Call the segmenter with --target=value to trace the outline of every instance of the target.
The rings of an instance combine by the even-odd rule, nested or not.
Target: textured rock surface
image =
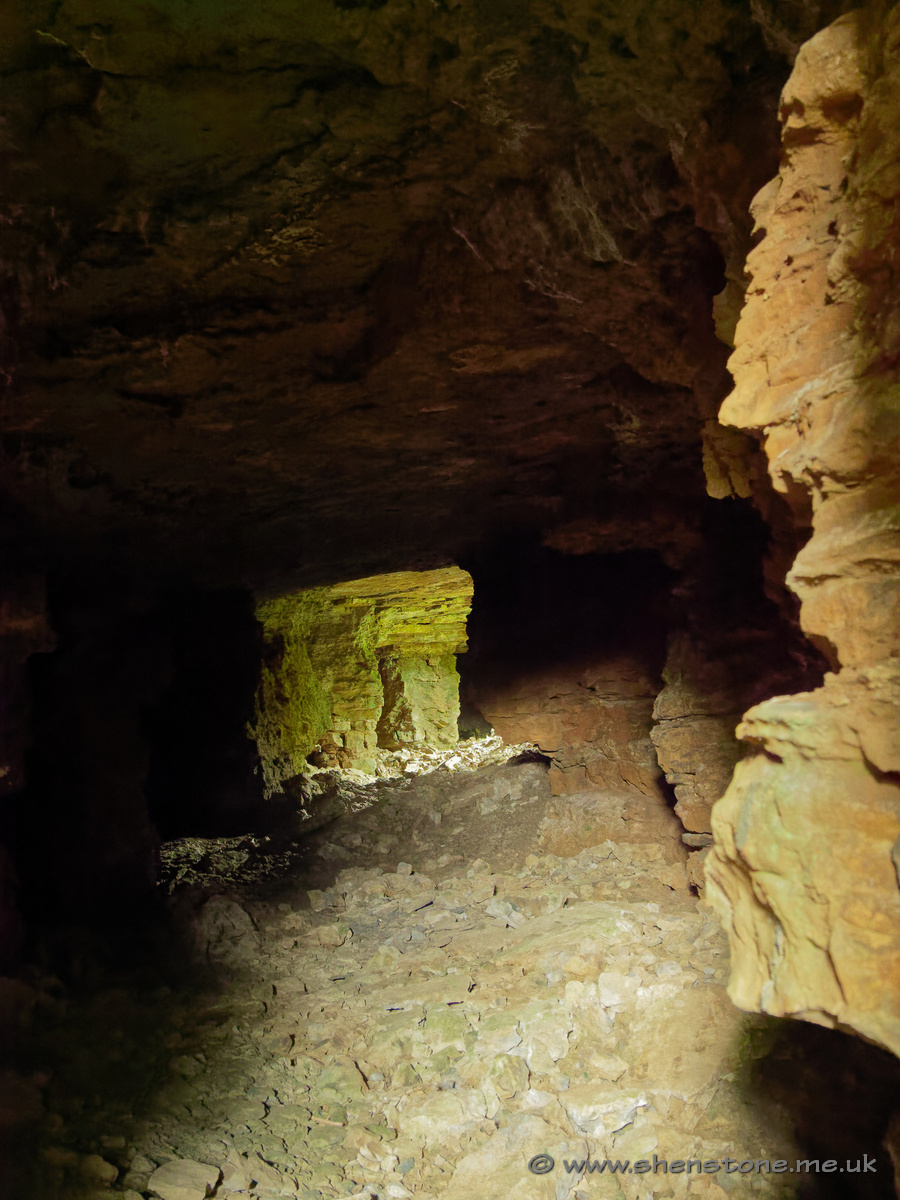
[[[822,677],[820,657],[800,640],[791,624],[776,619],[751,624],[752,611],[735,614],[736,624],[730,627],[723,611],[705,611],[698,605],[689,631],[681,629],[672,636],[663,673],[664,686],[654,701],[651,737],[659,763],[677,796],[674,810],[689,833],[710,833],[711,807],[722,796],[731,779],[733,768],[745,752],[734,733],[747,706],[791,686],[815,685]],[[694,584],[694,597],[703,589]],[[711,618],[704,628],[702,617]]]
[[[804,45],[782,97],[783,163],[780,173],[757,197],[753,209],[762,239],[747,260],[752,279],[731,362],[736,388],[721,410],[721,420],[763,434],[772,478],[804,523],[811,507],[813,532],[787,578],[801,600],[801,625],[841,671],[812,695],[778,698],[751,710],[739,732],[755,748],[712,816],[717,845],[706,866],[711,893],[730,930],[733,956],[732,997],[741,1005],[850,1027],[897,1052],[900,1048],[897,965],[900,960],[900,896],[892,855],[900,819],[896,748],[900,694],[896,665],[900,644],[900,527],[897,520],[900,429],[896,375],[900,352],[897,295],[890,285],[900,237],[898,206],[898,127],[900,10],[884,16],[846,16]]]
[[[710,809],[724,792],[740,754],[740,748],[734,736],[739,711],[732,678],[722,660],[712,662],[683,635],[672,640],[663,674],[664,686],[654,703],[651,737],[668,782],[674,786],[676,798],[675,811],[686,829],[691,832],[710,832]]]
[[[459,680],[454,653],[439,655],[440,644],[436,643],[430,656],[410,654],[404,655],[398,646],[392,654],[381,657],[380,671],[384,692],[384,704],[377,728],[379,745],[390,750],[419,746],[453,746],[458,739],[459,697]]]
[[[900,764],[896,735],[900,705],[886,703],[883,696],[899,685],[895,666],[830,676],[818,692],[774,699],[749,711],[738,733],[764,751],[738,764],[733,784],[712,813],[716,847],[706,866],[710,897],[725,917],[734,950],[730,995],[742,1007],[849,1027],[897,1052],[900,1047],[900,956],[897,952],[900,923],[900,893],[892,851],[900,835],[900,811],[895,776]]]
[[[212,1191],[219,1179],[219,1169],[200,1163],[184,1160],[178,1160],[161,1165],[149,1178],[148,1189],[162,1200],[204,1200]]]
[[[340,819],[317,839],[307,870],[321,876],[321,886],[299,890],[296,865],[284,874],[285,891],[229,899],[231,924],[260,932],[255,958],[231,960],[232,974],[216,996],[179,1010],[166,1033],[161,1076],[140,1119],[102,1108],[77,1123],[86,1138],[94,1127],[127,1132],[115,1157],[127,1185],[176,1200],[199,1200],[221,1171],[217,1196],[331,1198],[481,1197],[504,1200],[512,1193],[542,1200],[551,1190],[596,1192],[596,1179],[562,1164],[592,1159],[795,1157],[793,1141],[767,1098],[744,1095],[754,1058],[766,1044],[766,1019],[737,1012],[725,996],[726,948],[722,931],[708,909],[668,883],[671,867],[652,843],[599,841],[564,856],[539,850],[554,821],[546,819],[547,768],[525,763],[451,778],[443,771],[381,790],[375,807]],[[74,1173],[63,1153],[78,1139],[71,1129],[51,1161],[60,1196]],[[755,1180],[759,1195],[791,1196],[790,1178],[772,1174]],[[673,1193],[714,1197],[722,1189],[694,1175]],[[528,1171],[528,1161],[543,1152],[558,1159],[550,1180]],[[638,1200],[647,1192],[640,1175],[624,1173],[621,1195]],[[467,856],[446,854],[444,844],[457,824],[466,830],[449,845]],[[388,843],[360,847],[359,834]],[[197,927],[209,933],[208,905]]]
[[[394,749],[417,744],[452,745],[458,739],[459,689],[454,655],[466,649],[466,619],[472,600],[472,578],[465,572],[453,567],[424,572],[399,572],[262,600],[256,609],[264,635],[264,665],[258,694],[255,733],[268,793],[280,790],[282,781],[302,773],[309,755],[318,744],[320,765],[330,762],[374,773],[376,746]]]
[[[7,5],[0,63],[4,81],[3,153],[10,165],[1,225],[5,369],[16,385],[3,448],[7,479],[22,507],[19,529],[39,528],[58,553],[105,535],[130,555],[226,577],[296,574],[298,586],[444,561],[441,554],[517,520],[544,528],[631,507],[652,482],[661,514],[700,493],[698,436],[722,395],[724,350],[714,339],[709,301],[723,285],[723,259],[739,274],[747,233],[746,202],[776,163],[775,102],[794,46],[834,3],[776,6],[668,0],[600,11],[587,0],[502,6],[273,0],[227,12],[155,0],[133,8],[98,0]]]
[[[660,774],[650,737],[651,711],[658,684],[639,661],[624,657],[550,672],[538,671],[494,690],[487,684],[479,694],[480,709],[496,730],[509,743],[533,742],[552,759],[551,778],[556,793],[581,791],[592,786],[616,789],[630,784],[650,795],[656,794]]]
[[[574,854],[584,846],[586,836],[657,844],[667,861],[678,862],[685,856],[680,841],[682,829],[669,804],[651,737],[653,698],[660,685],[645,663],[636,658],[604,656],[600,661],[549,671],[536,671],[502,684],[482,687],[478,699],[481,711],[507,743],[532,742],[551,759],[550,780],[553,794],[562,798],[559,804],[551,804],[547,814],[554,833],[548,847],[556,854]]]

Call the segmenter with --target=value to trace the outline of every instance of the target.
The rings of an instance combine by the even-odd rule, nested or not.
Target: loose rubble
[[[507,743],[494,732],[482,737],[462,740],[452,747],[420,745],[393,750],[379,748],[372,753],[376,763],[376,773],[369,774],[354,768],[346,768],[338,772],[332,767],[318,767],[309,763],[306,774],[313,781],[320,777],[330,781],[337,774],[345,784],[368,787],[378,780],[420,775],[440,769],[453,772],[477,770],[486,766],[503,764],[521,754],[532,752],[537,748],[530,742],[513,745]]]
[[[789,1158],[792,1150],[782,1129],[742,1086],[742,1070],[761,1018],[738,1013],[725,997],[726,942],[715,916],[687,890],[683,866],[667,861],[654,844],[603,841],[565,857],[541,850],[548,839],[546,768],[533,761],[446,779],[427,775],[406,792],[385,791],[375,808],[346,816],[313,837],[304,885],[284,883],[281,892],[196,893],[189,927],[198,953],[218,975],[219,985],[200,1003],[174,1015],[166,1040],[167,1073],[141,1113],[100,1112],[106,1145],[55,1146],[52,1172],[60,1196],[238,1200],[286,1196],[304,1200],[438,1200],[613,1196],[636,1200],[650,1194],[642,1175],[589,1176],[563,1167],[566,1160]],[[654,1196],[717,1196],[732,1178],[681,1174],[653,1178]],[[793,1195],[788,1176],[741,1175],[741,1193]],[[484,847],[483,855],[447,853],[447,839],[459,824]],[[528,1170],[531,1158],[548,1153],[558,1164],[549,1178]],[[82,1150],[100,1161],[87,1188]]]
[[[352,768],[343,769],[308,767],[308,771],[294,782],[286,796],[293,817],[286,831],[284,805],[280,817],[282,828],[270,834],[212,838],[180,838],[162,845],[160,885],[169,895],[181,887],[196,885],[234,888],[288,876],[299,862],[296,838],[338,818],[367,810],[384,797],[385,784],[401,788],[420,777],[439,772],[442,781],[459,773],[470,773],[520,758],[535,757],[539,754],[533,744],[508,745],[494,733],[484,737],[465,740],[450,748],[424,746],[396,751],[377,749],[378,772],[373,776]]]

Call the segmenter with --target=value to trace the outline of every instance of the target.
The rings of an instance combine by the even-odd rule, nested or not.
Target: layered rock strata
[[[617,659],[546,670],[495,688],[485,687],[480,697],[481,711],[507,743],[533,742],[552,759],[550,776],[554,794],[575,793],[591,787],[616,789],[631,785],[649,795],[658,788],[660,774],[650,737],[651,713],[656,683],[641,663],[624,655]]]
[[[711,847],[711,810],[730,784],[734,768],[747,750],[734,734],[746,708],[790,688],[812,688],[822,680],[821,660],[813,648],[803,644],[795,628],[784,621],[761,595],[750,595],[741,617],[730,626],[720,605],[698,606],[691,621],[671,636],[663,676],[664,686],[654,702],[651,736],[659,764],[675,794],[674,811],[684,827],[683,841],[690,849],[688,873],[692,883],[702,891],[705,885],[703,865]],[[686,588],[690,607],[703,585]]]
[[[455,656],[466,649],[466,621],[472,598],[472,577],[457,567],[421,572],[397,572],[260,601],[257,612],[264,634],[264,662],[257,699],[256,736],[268,793],[281,790],[281,781],[300,774],[313,751],[320,761],[374,772],[377,746],[394,749],[417,744],[452,745],[458,739],[459,695]]]
[[[663,676],[665,685],[653,706],[654,725],[651,735],[659,761],[675,791],[676,799],[675,810],[687,831],[700,834],[710,833],[710,808],[724,792],[741,751],[733,735],[736,722],[734,692],[720,662],[710,662],[686,636],[673,638]]]
[[[555,853],[574,853],[573,845],[587,830],[597,837],[659,845],[669,862],[684,860],[680,839],[682,828],[669,805],[651,735],[653,699],[659,685],[646,665],[636,658],[623,655],[589,663],[546,670],[493,689],[485,687],[479,698],[482,712],[508,743],[534,742],[551,760],[550,779],[552,792],[563,801],[551,804],[548,815],[558,823],[552,848]]]
[[[15,387],[0,454],[3,481],[56,555],[79,554],[105,536],[158,570],[201,571],[213,586],[266,585],[292,565],[291,588],[440,562],[512,523],[546,530],[657,494],[672,511],[699,482],[696,441],[720,400],[724,357],[709,320],[710,296],[722,287],[722,258],[740,265],[750,196],[775,165],[774,105],[797,30],[764,45],[765,5],[673,0],[599,10],[591,0],[570,0],[563,8],[317,0],[234,8],[224,24],[208,11],[152,0],[136,7],[94,0],[7,5],[0,48],[4,92],[0,146],[9,166],[0,213],[0,356]],[[841,0],[822,0],[778,16],[805,29]]]
[[[900,1053],[900,901],[895,849],[900,831],[898,720],[900,713],[900,482],[900,409],[896,400],[900,356],[900,309],[894,283],[900,239],[900,133],[896,119],[900,97],[900,9],[884,17],[845,15],[804,45],[782,97],[783,159],[779,175],[757,195],[753,209],[760,241],[747,260],[751,281],[731,363],[736,385],[719,418],[763,438],[773,483],[801,517],[811,503],[813,531],[787,578],[801,600],[801,627],[829,658],[834,673],[812,694],[778,697],[750,709],[738,733],[754,752],[738,765],[731,787],[712,813],[716,845],[707,865],[708,890],[730,933],[733,968],[729,993],[739,1006],[847,1028]]]

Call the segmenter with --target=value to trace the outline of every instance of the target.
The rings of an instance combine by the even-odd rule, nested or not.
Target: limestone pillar
[[[780,173],[757,197],[752,207],[760,240],[747,259],[750,283],[730,365],[736,387],[719,414],[722,423],[751,431],[763,439],[773,484],[799,512],[812,508],[813,533],[787,577],[801,601],[801,627],[829,658],[834,672],[816,692],[773,698],[749,710],[737,732],[753,753],[738,764],[729,789],[712,811],[714,849],[707,863],[708,894],[729,932],[732,959],[731,998],[741,1007],[852,1030],[900,1054],[900,891],[895,858],[900,826],[900,414],[897,397],[900,327],[895,265],[900,248],[900,56],[900,8],[883,15],[852,13],[840,18],[804,45],[782,96],[783,153]]]
[[[456,742],[459,704],[455,656],[466,649],[466,620],[472,601],[472,580],[465,571],[451,567],[421,572],[397,572],[260,600],[257,610],[264,634],[265,654],[253,735],[258,743],[268,795],[280,791],[284,781],[303,772],[312,753],[319,764],[375,772],[377,747],[392,749],[417,745],[449,746]]]

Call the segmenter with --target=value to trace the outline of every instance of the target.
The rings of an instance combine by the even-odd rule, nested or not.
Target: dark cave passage
[[[885,1098],[900,1079],[894,1059],[858,1040],[723,1009],[724,937],[697,897],[705,818],[692,773],[669,773],[685,734],[707,761],[713,738],[731,764],[734,722],[749,698],[815,678],[820,665],[764,590],[767,529],[748,504],[704,507],[695,552],[673,567],[666,549],[570,555],[526,535],[501,538],[464,558],[475,593],[459,593],[461,572],[377,577],[292,594],[278,610],[282,630],[310,621],[295,649],[281,640],[274,659],[263,635],[271,604],[242,589],[146,588],[123,576],[105,582],[101,601],[75,576],[59,584],[57,648],[32,658],[29,786],[44,815],[19,829],[18,868],[33,883],[19,895],[30,928],[13,1003],[35,1004],[30,1048],[6,1047],[21,1076],[53,1067],[45,1098],[57,1145],[82,1145],[138,1195],[163,1197],[167,1163],[213,1173],[217,1198],[242,1178],[262,1197],[257,1175],[318,1196],[366,1171],[315,1140],[315,1132],[369,1120],[344,1082],[331,1094],[328,1081],[350,1055],[382,1106],[412,1094],[428,1113],[431,1095],[468,1095],[479,1057],[426,1039],[413,1051],[399,1015],[396,1042],[381,1043],[354,998],[369,993],[387,1013],[416,1013],[418,973],[451,989],[464,962],[470,1038],[505,1011],[526,1030],[537,1000],[557,988],[572,1031],[565,1063],[537,1047],[505,1058],[530,1086],[514,1084],[499,1118],[478,1117],[498,1148],[508,1144],[517,1103],[553,1094],[589,1146],[594,1126],[576,1101],[596,1071],[634,1070],[652,1090],[683,1069],[658,1046],[691,1042],[695,1020],[720,1058],[709,1068],[728,1097],[717,1110],[682,1083],[710,1150],[726,1132],[747,1155],[884,1160]],[[413,739],[380,753],[375,777],[340,764],[353,747],[334,716],[336,757],[320,751],[265,799],[258,732],[262,673],[273,670],[280,717],[307,731],[312,691],[295,688],[298,649],[344,713],[369,712],[373,647],[383,643],[400,690],[370,701]],[[463,715],[475,736],[440,747],[414,741],[453,678],[435,650],[456,638],[460,594],[472,594],[465,653],[457,655]],[[724,720],[695,713],[675,718],[660,700],[681,670],[729,704]],[[25,1170],[13,1187],[79,1200],[74,1159],[55,1150],[37,1174]],[[797,1196],[867,1200],[892,1194],[883,1174],[854,1180],[805,1177]],[[414,1167],[386,1179],[435,1188],[442,1178],[401,1105],[393,1120]],[[670,1145],[681,1118],[658,1098],[630,1155]],[[584,995],[618,996],[618,1024],[594,1025],[573,1002]],[[254,1057],[258,1043],[286,1049],[265,1063],[307,1063],[291,1085]],[[851,1089],[855,1119],[828,1133],[829,1096]],[[662,977],[685,988],[653,1010],[661,1042],[641,1012]],[[318,1017],[297,1000],[322,988],[346,988],[336,1025],[324,991]],[[531,993],[489,963],[519,960]],[[114,1035],[103,1050],[73,1053],[71,1039],[102,1039]],[[299,1121],[295,1138],[270,1122],[287,1108]],[[65,797],[51,831],[44,822],[52,797]],[[31,1152],[41,1162],[46,1134],[37,1124]],[[555,950],[567,928],[582,950]],[[602,934],[611,919],[626,921],[627,933]],[[220,1144],[233,1156],[217,1168]]]
[[[249,591],[148,587],[141,579],[72,572],[56,586],[57,648],[30,659],[32,709],[27,791],[14,851],[24,881],[24,908],[48,918],[65,895],[65,908],[103,909],[108,898],[152,896],[158,840],[265,833],[274,802],[264,800],[259,750],[250,736],[264,659],[260,628]],[[662,688],[667,657],[676,635],[687,636],[706,658],[728,664],[732,712],[769,694],[815,684],[820,667],[815,654],[764,594],[763,560],[768,544],[766,526],[746,503],[707,504],[698,516],[698,548],[679,569],[666,564],[667,554],[649,550],[572,554],[542,545],[534,535],[510,534],[474,550],[463,560],[475,581],[474,604],[466,625],[468,652],[457,656],[463,711],[483,732],[494,725],[508,742],[534,741],[555,760],[561,791],[575,787],[567,772],[595,750],[601,758],[631,757],[637,765],[624,781],[671,794],[649,743],[653,703]],[[596,720],[568,730],[569,743],[542,744],[541,717],[549,696],[563,688],[573,709],[606,693],[609,720],[617,703],[633,710],[606,748]],[[352,700],[356,659],[335,647],[355,644],[357,618],[335,617],[310,642],[317,671],[334,674],[339,657]],[[517,695],[515,720],[503,707]],[[624,743],[646,742],[640,753]],[[378,699],[373,719],[384,721]],[[423,713],[434,698],[425,690]]]
[[[495,674],[510,680],[546,669],[580,665],[599,656],[625,652],[641,657],[649,673],[661,674],[672,615],[671,590],[678,576],[655,551],[632,551],[609,555],[595,554],[569,555],[527,539],[501,538],[465,563],[475,579],[475,597],[468,627],[470,648],[460,664],[465,686],[476,691]]]
[[[169,685],[145,711],[144,726],[150,750],[145,789],[150,819],[162,840],[188,836],[229,836],[251,830],[258,819],[262,795],[258,756],[246,730],[253,717],[253,698],[260,678],[259,632],[249,591],[192,592],[169,601],[162,617],[172,650]]]

